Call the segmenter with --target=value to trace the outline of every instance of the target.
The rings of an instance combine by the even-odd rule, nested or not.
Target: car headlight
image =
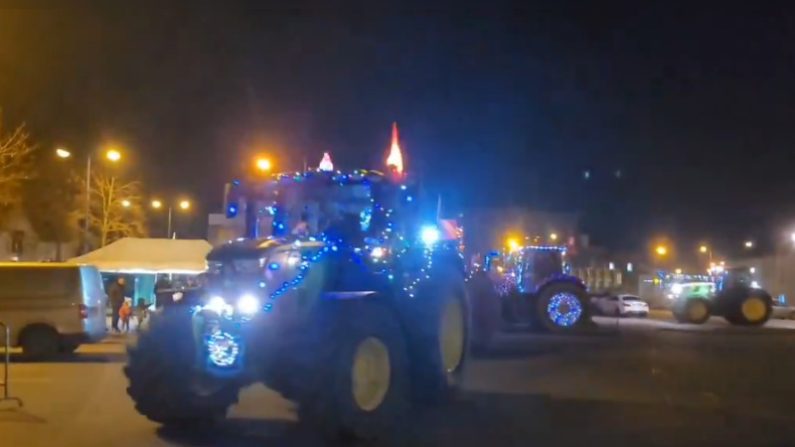
[[[244,315],[252,315],[258,312],[261,308],[260,301],[255,295],[248,293],[243,295],[238,299],[237,304],[237,311]]]
[[[680,295],[683,291],[683,286],[680,284],[674,284],[671,286],[671,290],[672,294],[676,295]]]

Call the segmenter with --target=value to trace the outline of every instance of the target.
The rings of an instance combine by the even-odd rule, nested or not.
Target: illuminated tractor
[[[578,278],[564,273],[562,258],[566,248],[554,246],[531,246],[527,247],[516,247],[505,255],[496,254],[486,257],[485,263],[474,270],[468,282],[468,288],[473,308],[473,344],[479,348],[487,348],[494,334],[504,327],[527,327],[556,333],[571,332],[582,328],[589,319],[588,297],[584,283]]]
[[[711,315],[722,316],[730,323],[734,325],[756,326],[763,325],[770,318],[772,311],[772,300],[770,295],[752,280],[750,269],[743,267],[739,267],[726,270],[716,277],[714,282],[682,283],[676,283],[671,286],[670,293],[673,299],[672,311],[677,322],[701,324],[707,321]]]
[[[275,175],[255,184],[236,183],[227,194],[227,214],[244,216],[247,236],[212,249],[207,258],[206,284],[181,296],[178,302],[153,315],[149,327],[140,334],[137,345],[129,349],[129,362],[125,370],[130,383],[128,391],[140,413],[161,424],[198,427],[223,417],[242,387],[259,381],[297,403],[298,418],[331,438],[340,435],[370,438],[390,433],[413,404],[441,402],[459,387],[467,360],[469,308],[464,286],[464,271],[456,240],[445,240],[435,224],[423,221],[417,188],[394,166],[389,174],[361,170],[344,173],[324,165],[322,170]]]

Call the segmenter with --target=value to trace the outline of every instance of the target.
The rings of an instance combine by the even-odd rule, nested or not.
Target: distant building
[[[59,243],[40,240],[30,224],[24,213],[19,210],[12,210],[3,220],[2,227],[0,227],[0,261],[52,261],[59,260]],[[60,260],[71,258],[78,254],[79,246],[78,241],[60,242]]]
[[[243,216],[239,215],[229,220],[224,213],[212,213],[208,215],[208,229],[207,240],[214,246],[216,246],[243,236],[245,232],[245,225]]]

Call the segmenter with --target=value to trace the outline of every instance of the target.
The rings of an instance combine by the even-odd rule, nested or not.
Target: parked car
[[[43,359],[59,353],[72,353],[81,344],[99,340],[106,336],[106,297],[100,274],[96,268],[92,266],[64,263],[0,263],[0,320],[10,328],[10,346],[22,347],[24,356],[33,359]]]
[[[646,317],[649,312],[649,305],[638,296],[627,294],[597,297],[595,299],[595,305],[598,311],[603,315],[622,316],[637,316]]]

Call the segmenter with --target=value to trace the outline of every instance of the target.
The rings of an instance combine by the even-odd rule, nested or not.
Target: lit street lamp
[[[172,224],[173,206],[169,204],[167,211],[167,238],[172,238]],[[178,208],[183,211],[188,211],[191,207],[191,201],[183,199],[177,203]],[[158,210],[163,208],[163,202],[158,199],[153,199],[151,202],[151,208]],[[175,238],[176,234],[174,233],[173,237]]]
[[[553,232],[554,233],[550,233],[549,238],[550,240],[554,242],[558,240],[558,234]]]
[[[92,158],[90,153],[86,158],[86,188],[84,222],[84,229],[83,251],[84,253],[88,251],[89,232],[90,210],[91,184],[91,166]],[[106,159],[114,163],[119,162],[122,156],[120,151],[116,149],[108,149],[105,153]],[[69,150],[59,146],[55,151],[56,157],[63,159],[67,159],[71,158],[72,154]]]
[[[655,249],[656,254],[660,256],[664,256],[667,255],[668,251],[667,247],[664,245],[658,245]]]
[[[121,201],[121,203],[122,207],[127,208],[128,208],[132,205],[131,204],[130,200],[125,199]]]
[[[271,160],[265,157],[258,157],[255,161],[255,166],[257,170],[264,173],[268,172],[272,169],[272,165]]]
[[[748,240],[744,242],[744,246],[746,249],[750,249],[754,247],[754,242],[750,240]]]

